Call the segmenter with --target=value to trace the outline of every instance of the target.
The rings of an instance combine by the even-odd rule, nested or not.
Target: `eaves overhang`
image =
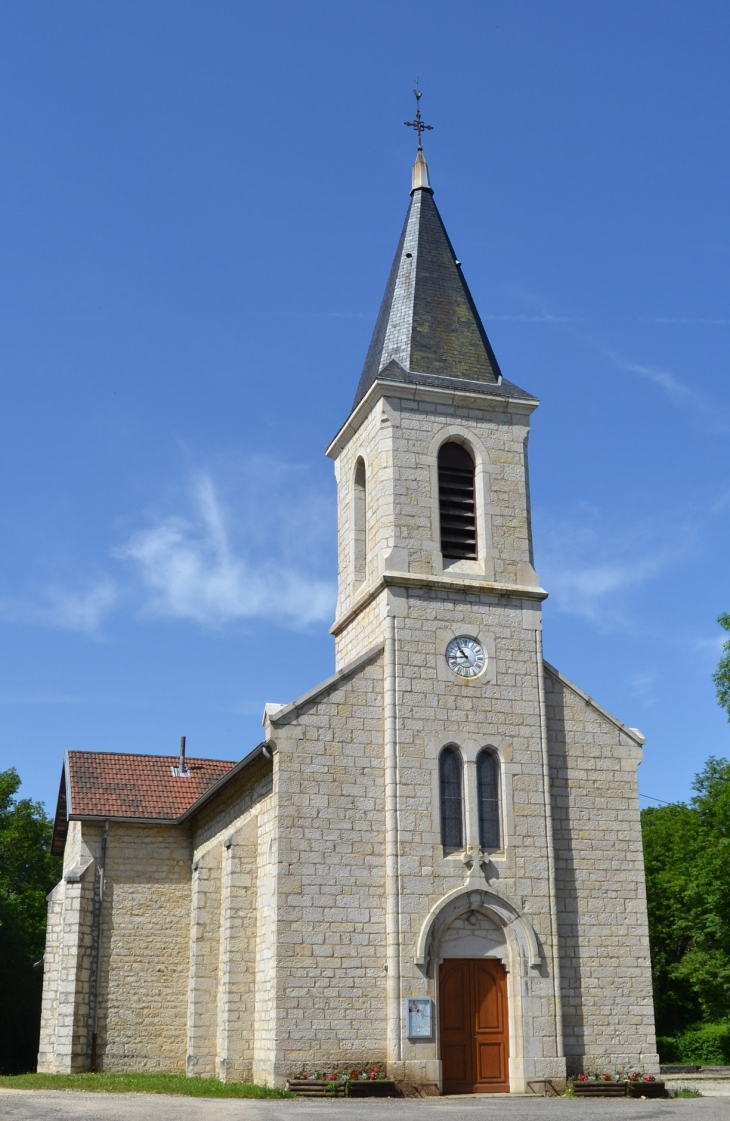
[[[70,768],[68,753],[65,755],[55,821],[51,851],[53,855],[62,855],[68,828],[68,821],[111,822],[121,824],[168,826],[175,826],[183,824],[193,816],[232,780],[261,758],[271,758],[271,751],[263,741],[249,752],[243,759],[224,774],[181,814],[177,816],[163,815],[153,816],[106,813],[74,813],[71,801]]]
[[[387,397],[418,401],[438,400],[483,409],[488,401],[490,407],[530,415],[539,405],[538,399],[503,379],[498,383],[469,382],[463,379],[412,374],[402,370],[405,380],[380,377],[374,381],[365,395],[353,409],[348,418],[332,440],[325,453],[329,458],[336,459],[363,422],[366,416],[381,397]]]

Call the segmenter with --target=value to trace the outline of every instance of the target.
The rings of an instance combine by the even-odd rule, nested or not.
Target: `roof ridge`
[[[136,758],[174,760],[179,759],[179,754],[167,755],[152,753],[107,751],[101,750],[69,749],[67,754],[72,755],[82,755],[84,756],[95,755],[106,757]],[[186,761],[189,762],[193,760],[212,763],[224,763],[236,766],[238,761],[217,759],[207,757],[187,756]]]

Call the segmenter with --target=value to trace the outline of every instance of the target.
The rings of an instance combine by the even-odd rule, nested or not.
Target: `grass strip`
[[[37,1090],[67,1090],[121,1093],[125,1092],[148,1093],[202,1097],[263,1099],[268,1098],[289,1098],[294,1097],[286,1090],[261,1086],[251,1083],[225,1083],[209,1078],[189,1078],[182,1074],[148,1073],[108,1073],[51,1074],[31,1073],[0,1077],[0,1087],[12,1089]]]

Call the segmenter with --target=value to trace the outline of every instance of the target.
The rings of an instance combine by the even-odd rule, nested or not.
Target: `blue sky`
[[[0,3],[0,370],[0,766],[17,766],[26,794],[54,803],[65,748],[173,753],[183,732],[191,754],[237,759],[258,742],[264,702],[286,702],[331,673],[335,567],[334,483],[324,448],[348,413],[408,201],[414,138],[401,122],[412,116],[412,78],[421,78],[429,164],[437,200],[506,377],[541,397],[530,448],[537,568],[546,589],[546,657],[648,740],[639,780],[643,794],[666,800],[688,796],[692,776],[709,754],[730,755],[730,727],[715,701],[711,675],[721,647],[716,615],[730,609],[730,481],[728,120],[730,9],[720,1],[534,0],[319,2],[20,0]]]

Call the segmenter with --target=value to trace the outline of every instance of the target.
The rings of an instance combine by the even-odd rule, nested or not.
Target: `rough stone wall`
[[[550,746],[565,1043],[569,1072],[578,1073],[585,1068],[609,1070],[639,1067],[652,1073],[658,1070],[654,1028],[649,947],[637,779],[637,769],[642,753],[639,743],[574,687],[548,668],[545,675]]]
[[[499,754],[502,778],[502,849],[492,853],[483,875],[470,887],[489,889],[528,916],[541,944],[542,967],[523,977],[519,1009],[511,1009],[520,1022],[511,1057],[513,1089],[522,1089],[526,1078],[560,1077],[562,1070],[556,1029],[549,861],[537,662],[540,612],[521,600],[434,590],[410,591],[390,604],[395,617],[397,680],[401,872],[402,984],[403,996],[430,996],[438,1000],[438,976],[425,978],[413,962],[416,940],[428,913],[447,893],[466,884],[467,872],[460,853],[444,857],[440,834],[438,788],[438,754],[446,744],[457,744],[465,760],[465,799],[467,806],[465,848],[480,849],[476,805],[476,757],[481,747],[492,746]],[[444,653],[449,638],[462,633],[473,634],[493,653],[493,672],[481,678],[461,679],[445,668]],[[405,1041],[403,1053],[405,1063],[431,1062],[438,1058],[438,1043]],[[515,959],[511,967],[516,975],[520,965]]]
[[[273,767],[271,761],[262,757],[251,764],[200,811],[193,822],[194,868],[191,936],[191,966],[188,999],[188,1043],[187,1066],[188,1074],[214,1076],[228,1081],[254,1078],[258,1081],[270,1081],[276,1022],[274,1017],[276,848],[274,832]]]
[[[231,831],[241,823],[249,811],[271,795],[273,787],[273,770],[271,762],[264,758],[259,758],[248,766],[196,814],[193,825],[194,860],[198,858],[209,842],[219,843],[226,829]]]
[[[223,849],[221,926],[218,1001],[217,1074],[222,1081],[250,1081],[253,1077],[255,1035],[256,951],[258,896],[258,818],[253,816],[231,839],[228,847]]]
[[[39,1071],[49,1073],[69,1073],[88,1070],[91,1058],[90,1014],[94,979],[94,899],[96,882],[95,845],[89,847],[80,822],[71,822],[64,857],[63,878],[48,896],[48,917],[44,966],[44,980],[38,1062]]]
[[[48,896],[48,907],[44,963],[43,988],[38,1063],[38,1071],[51,1074],[55,1069],[56,1034],[58,1017],[64,905],[64,884],[62,880]]]
[[[382,688],[382,654],[272,730],[278,768],[277,801],[279,822],[276,962],[276,1062],[270,1077],[278,1082],[303,1067],[385,1060],[384,819]]]
[[[46,948],[48,967],[44,974],[44,988],[38,1061],[38,1071],[48,1073],[73,1073],[88,1070],[91,1056],[91,1042],[88,1030],[92,981],[92,928],[94,871],[91,863],[77,880],[60,882],[50,895]]]
[[[193,879],[190,957],[190,984],[188,1012],[187,1071],[189,1076],[214,1077],[216,1073],[221,917],[221,879],[222,845],[217,844],[195,858]]]
[[[189,959],[191,867],[191,843],[189,831],[183,827],[116,823],[111,821],[107,839],[105,884],[101,932],[101,962],[98,1052],[100,1069],[122,1071],[181,1071],[185,1069]]]
[[[483,398],[470,399],[442,392],[438,399],[420,397],[413,387],[399,386],[375,404],[335,460],[338,483],[338,555],[339,565],[338,618],[344,615],[385,570],[428,575],[461,575],[509,584],[534,583],[526,451],[529,428],[529,408]],[[478,559],[444,563],[441,553],[437,463],[438,448],[445,439],[457,439],[469,445],[475,460],[478,539]],[[354,578],[353,489],[357,458],[365,459],[367,479],[367,578],[360,584]],[[337,634],[337,667],[341,667],[374,644],[365,633],[377,626],[377,606],[371,605],[350,625]]]
[[[338,571],[339,575],[337,616],[349,609],[358,596],[377,576],[382,569],[382,558],[392,547],[392,515],[387,516],[391,505],[390,495],[392,490],[392,458],[389,454],[389,422],[386,407],[381,402],[364,419],[356,434],[337,461],[335,467],[338,486]],[[365,580],[357,579],[355,560],[354,522],[354,482],[357,459],[361,457],[365,462],[366,491]]]
[[[372,649],[383,640],[385,618],[387,606],[387,597],[378,594],[358,615],[357,626],[348,626],[337,638],[336,664],[338,669],[345,667]]]

